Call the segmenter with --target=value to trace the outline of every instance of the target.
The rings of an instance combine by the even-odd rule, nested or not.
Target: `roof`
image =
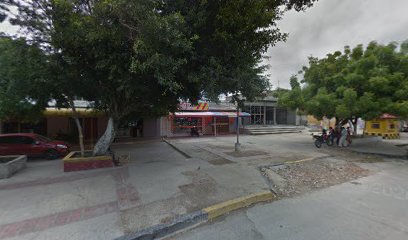
[[[88,101],[84,100],[74,100],[73,103],[74,101],[74,106],[79,109],[80,108],[92,108],[93,106],[93,102]],[[57,102],[54,100],[52,100],[48,102],[48,106],[52,108],[53,107],[57,107]]]
[[[47,116],[58,116],[71,117],[73,116],[73,112],[72,109],[68,108],[59,108],[61,109],[55,108],[46,108],[45,112],[44,110],[44,115]],[[99,112],[89,108],[77,108],[76,110],[79,116],[83,117],[87,116],[88,117],[92,117],[103,116],[103,112]]]
[[[210,110],[212,111],[216,110],[223,111],[235,111],[236,109],[236,104],[225,101],[215,102],[206,102],[202,101],[197,104],[199,105],[192,105],[191,103],[187,102],[183,102],[179,104],[178,109],[180,111],[206,111]]]
[[[384,115],[381,115],[380,119],[398,119],[398,117],[394,115],[386,113],[382,114]]]
[[[209,108],[209,104],[206,102],[200,102],[198,105],[193,108],[193,110],[207,111]]]
[[[177,117],[215,117],[235,117],[237,116],[236,112],[176,112],[173,114]],[[240,112],[240,117],[250,117],[250,114],[245,112]]]

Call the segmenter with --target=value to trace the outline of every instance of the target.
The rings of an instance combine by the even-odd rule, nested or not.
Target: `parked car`
[[[29,133],[16,133],[14,134],[0,134],[0,155],[27,155],[31,157],[44,157],[47,159],[54,159],[65,156],[69,153],[69,147],[67,143],[62,141],[54,141],[48,138],[41,135]]]

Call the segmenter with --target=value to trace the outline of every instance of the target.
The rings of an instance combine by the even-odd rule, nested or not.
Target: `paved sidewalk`
[[[234,153],[235,136],[211,138],[190,138],[169,140],[176,146],[190,155],[189,159],[165,143],[158,140],[133,143],[117,143],[112,147],[118,156],[130,156],[130,162],[122,167],[79,172],[62,173],[62,160],[50,161],[35,160],[29,162],[27,168],[8,179],[0,180],[0,239],[87,239],[114,239],[127,233],[137,231],[153,225],[170,222],[174,219],[187,213],[191,213],[211,205],[251,194],[268,190],[269,186],[259,171],[259,167],[290,161],[328,157],[327,153],[315,147],[309,134],[284,134],[264,136],[240,136],[243,149],[242,153]]]
[[[61,160],[51,161],[30,161],[27,168],[8,179],[0,181],[0,239],[113,239],[128,233],[158,224],[168,222],[177,217],[217,203],[254,193],[268,190],[268,186],[261,176],[257,167],[243,165],[231,162],[217,162],[213,163],[197,158],[187,159],[164,142],[153,142],[130,144],[118,144],[113,147],[118,156],[129,155],[131,159],[128,165],[121,167],[80,172],[63,173]]]
[[[363,138],[354,138],[352,144],[347,148],[352,151],[361,153],[374,154],[390,157],[404,158],[408,158],[408,147],[404,146],[397,146],[403,144],[405,139],[401,140],[384,140],[379,137],[365,137]]]

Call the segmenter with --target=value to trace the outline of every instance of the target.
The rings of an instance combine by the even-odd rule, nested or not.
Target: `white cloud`
[[[318,57],[323,57],[328,53],[338,50],[343,50],[344,46],[348,45],[352,47],[360,43],[366,44],[374,40],[384,44],[394,41],[402,41],[408,38],[408,33],[407,29],[408,23],[408,0],[320,0],[311,8],[306,10],[306,12],[288,12],[278,24],[282,31],[290,33],[287,42],[278,44],[269,50],[266,55],[271,58],[264,63],[270,64],[270,68],[267,73],[270,77],[271,83],[276,87],[279,81],[280,87],[289,87],[289,79],[291,75],[296,73],[300,70],[302,66],[307,64],[307,57],[312,55]]]

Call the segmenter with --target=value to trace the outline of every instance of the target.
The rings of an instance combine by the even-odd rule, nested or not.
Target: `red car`
[[[67,155],[69,151],[69,147],[68,144],[62,141],[54,141],[45,137],[41,135],[29,133],[17,133],[15,134],[0,134],[0,155],[27,155],[31,157],[44,157],[47,159],[55,159]]]

